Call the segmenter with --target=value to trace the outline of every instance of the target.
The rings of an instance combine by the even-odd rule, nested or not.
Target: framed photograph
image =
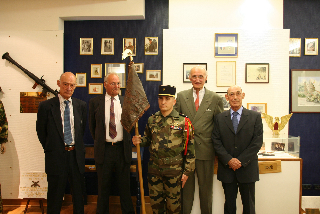
[[[301,38],[290,38],[289,43],[289,56],[292,57],[301,57]]]
[[[89,94],[103,94],[103,83],[89,83],[89,88],[88,86],[89,90]]]
[[[143,73],[144,69],[144,63],[134,63],[136,69],[136,73]]]
[[[91,78],[102,78],[102,64],[91,64]]]
[[[120,88],[125,88],[126,86],[126,63],[105,63],[105,77],[108,73],[112,72],[113,73],[117,73],[118,76],[120,80]]]
[[[86,73],[76,73],[76,87],[86,87]]]
[[[189,78],[190,72],[193,67],[198,66],[202,67],[207,70],[207,63],[183,63],[183,82],[186,83],[191,83],[190,79]]]
[[[225,111],[230,109],[230,105],[228,101],[226,100],[225,95],[228,93],[226,92],[215,92],[222,98],[223,102],[223,106]]]
[[[238,34],[236,33],[227,34],[225,33],[216,33],[215,36],[215,45],[214,43],[215,49],[215,57],[238,57]]]
[[[161,81],[161,70],[146,70],[146,81]]]
[[[319,113],[320,111],[320,69],[291,69],[291,102],[290,109],[291,113]]]
[[[245,72],[246,73],[245,78],[245,82],[248,83],[269,83],[269,63],[246,63],[246,67]]]
[[[102,38],[101,41],[101,55],[114,55],[114,38]]]
[[[318,55],[318,38],[305,38],[305,55]]]
[[[80,55],[93,55],[93,38],[80,38]]]
[[[123,38],[123,53],[124,51],[124,50],[129,49],[132,51],[132,56],[136,56],[136,38]]]
[[[158,55],[158,37],[145,37],[144,50],[145,48],[145,55]]]
[[[231,86],[236,84],[236,61],[218,61],[217,60],[216,65],[217,87]]]
[[[267,113],[267,103],[247,103],[247,109],[255,111],[260,113],[261,114],[263,113]],[[261,116],[263,117],[262,114]]]

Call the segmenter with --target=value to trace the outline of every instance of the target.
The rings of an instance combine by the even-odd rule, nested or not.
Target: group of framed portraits
[[[145,37],[144,42],[144,51],[145,55],[158,55],[158,37]],[[114,47],[115,39],[113,38],[101,38],[101,55],[114,55]],[[93,38],[80,38],[80,55],[93,55]],[[130,49],[132,53],[132,56],[136,56],[137,50],[137,45],[136,38],[123,38],[123,48],[122,52],[127,49]]]
[[[305,38],[305,50],[304,55],[318,55],[318,38]],[[301,38],[290,38],[289,47],[289,56],[292,57],[301,57]]]

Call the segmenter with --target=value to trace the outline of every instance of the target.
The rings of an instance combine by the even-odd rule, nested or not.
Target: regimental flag
[[[129,67],[129,71],[126,90],[124,99],[124,103],[122,109],[121,124],[129,134],[132,128],[139,119],[144,113],[146,111],[149,109],[150,105],[149,103],[141,82],[135,70],[135,65],[130,63]]]

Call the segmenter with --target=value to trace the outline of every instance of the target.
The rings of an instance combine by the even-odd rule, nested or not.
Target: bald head
[[[59,81],[58,79],[57,84],[60,88],[60,92],[59,92],[61,96],[65,99],[69,99],[72,95],[76,86],[76,78],[74,74],[70,72],[66,72],[61,75]]]

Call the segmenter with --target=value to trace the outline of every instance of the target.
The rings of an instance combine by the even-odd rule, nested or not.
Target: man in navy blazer
[[[83,175],[85,168],[85,151],[83,139],[86,122],[86,102],[71,97],[76,86],[76,78],[74,74],[70,72],[64,72],[61,76],[57,83],[60,88],[58,96],[40,103],[37,115],[36,129],[39,140],[44,150],[45,156],[45,171],[47,175],[48,186],[47,199],[47,214],[53,214],[60,213],[66,184],[68,177],[72,188],[73,206],[73,213],[84,214],[83,185],[84,180]],[[68,145],[64,139],[64,125],[67,120],[64,119],[64,111],[66,107],[65,101],[69,101],[68,105],[70,114],[70,124],[72,139]]]
[[[213,134],[212,137],[216,154],[218,157],[218,172],[217,177],[222,183],[224,189],[225,197],[224,214],[236,214],[236,201],[238,190],[240,191],[243,207],[243,214],[255,214],[255,182],[259,180],[259,175],[258,158],[257,154],[263,143],[263,128],[261,116],[258,112],[253,111],[243,108],[242,104],[242,100],[245,96],[245,94],[239,86],[233,86],[228,89],[226,96],[225,94],[226,100],[230,102],[231,109],[220,114],[215,117]],[[233,123],[235,123],[236,128],[234,128]]]

